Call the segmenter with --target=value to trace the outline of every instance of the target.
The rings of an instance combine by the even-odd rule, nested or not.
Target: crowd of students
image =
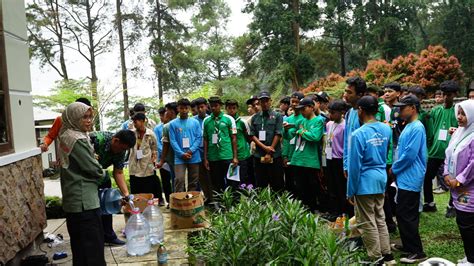
[[[71,104],[62,115],[63,122],[68,121],[68,131],[59,133],[62,168],[61,177],[65,206],[70,202],[82,202],[82,208],[64,209],[75,215],[68,219],[68,229],[77,226],[77,212],[82,213],[97,209],[96,202],[88,202],[78,192],[72,193],[69,179],[79,180],[67,171],[88,176],[77,184],[87,184],[84,180],[103,175],[100,170],[114,164],[114,177],[125,197],[129,192],[123,182],[124,153],[128,150],[130,181],[130,193],[152,193],[160,199],[160,204],[169,203],[170,193],[199,190],[203,192],[207,205],[218,208],[214,195],[229,187],[237,189],[243,184],[261,188],[268,186],[278,192],[287,190],[311,210],[332,221],[342,214],[355,217],[369,256],[374,262],[395,263],[392,250],[403,251],[402,263],[415,263],[426,259],[418,229],[419,225],[420,211],[435,212],[432,181],[440,167],[444,166],[444,172],[438,180],[452,191],[447,217],[455,216],[463,240],[466,257],[460,262],[470,266],[474,261],[474,133],[474,93],[468,92],[469,99],[454,106],[454,99],[460,90],[456,81],[445,81],[440,86],[442,96],[430,112],[423,110],[420,103],[426,95],[424,90],[417,86],[406,88],[397,83],[386,84],[381,88],[369,85],[360,77],[347,78],[343,99],[332,99],[324,92],[307,95],[297,91],[279,101],[279,109],[274,109],[271,95],[265,90],[246,101],[248,116],[242,117],[238,113],[240,103],[231,99],[224,102],[220,97],[200,98],[191,101],[185,98],[169,103],[159,109],[160,123],[156,125],[147,115],[144,104],[136,104],[131,111],[131,120],[123,123],[121,132],[109,135],[109,143],[115,143],[115,149],[107,148],[103,151],[123,158],[113,161],[111,156],[97,156],[97,145],[82,145],[83,139],[87,139],[90,126],[82,120],[91,109],[82,103]],[[389,233],[398,229],[400,234],[402,245],[390,245]],[[239,179],[228,179],[229,169],[239,166]],[[78,156],[89,156],[90,162],[88,170],[81,166]],[[95,164],[91,162],[104,157],[110,158],[107,162]],[[70,124],[70,119],[77,116],[81,125]]]

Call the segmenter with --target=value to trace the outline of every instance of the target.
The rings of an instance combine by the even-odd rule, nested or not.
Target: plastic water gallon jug
[[[144,209],[143,215],[147,220],[150,226],[150,240],[152,245],[154,245],[159,244],[164,242],[164,221],[163,216],[158,206],[157,207],[154,200],[149,200],[148,205],[145,210]]]
[[[138,256],[143,255],[149,252],[151,247],[149,235],[150,227],[146,219],[140,212],[138,208],[132,209],[132,215],[128,221],[125,228],[125,232],[127,240],[126,246],[128,254],[132,256]]]
[[[110,188],[106,188],[104,189],[100,189],[99,192],[100,207],[102,212],[102,214],[116,214],[120,212],[121,208],[122,196],[118,189]]]

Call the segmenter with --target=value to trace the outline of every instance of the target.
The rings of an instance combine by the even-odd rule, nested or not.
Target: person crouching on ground
[[[62,116],[62,127],[59,134],[60,148],[59,152],[62,166],[60,174],[61,178],[61,189],[63,197],[63,208],[66,213],[66,223],[68,232],[70,236],[71,246],[73,257],[73,265],[106,265],[104,255],[104,238],[98,194],[99,178],[105,176],[101,166],[94,156],[94,150],[90,142],[87,132],[91,130],[93,118],[92,108],[82,103],[77,102],[68,105]]]

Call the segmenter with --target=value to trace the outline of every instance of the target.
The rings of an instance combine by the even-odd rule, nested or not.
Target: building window
[[[8,85],[8,80],[6,63],[5,42],[5,38],[3,28],[3,19],[1,15],[1,8],[0,11],[0,155],[9,153],[13,152],[13,141],[11,131],[11,120],[9,100]]]

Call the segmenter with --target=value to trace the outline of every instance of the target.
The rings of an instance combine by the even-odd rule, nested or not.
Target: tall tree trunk
[[[292,29],[295,47],[295,54],[298,55],[300,54],[300,32],[299,34],[300,25],[298,20],[299,16],[299,1],[301,0],[292,0],[292,8],[293,14]],[[298,67],[295,63],[293,67],[294,68],[292,78],[292,87],[293,91],[297,91],[299,87],[299,71]]]
[[[121,79],[123,96],[124,112],[124,120],[127,120],[129,116],[129,104],[128,94],[127,71],[125,55],[125,52],[123,32],[122,19],[122,15],[121,8],[122,0],[116,0],[116,17],[119,39],[120,54],[121,68]]]
[[[95,121],[95,129],[100,132],[101,128],[101,116],[99,108],[100,104],[99,103],[99,98],[97,86],[98,80],[96,69],[96,59],[94,42],[93,31],[92,27],[93,23],[91,17],[91,10],[89,0],[86,0],[86,8],[88,32],[90,60],[91,78],[91,93],[94,110],[96,110],[97,114]]]
[[[162,20],[162,12],[160,2],[161,1],[157,0],[156,3],[156,8],[157,30],[157,42],[158,54],[161,60],[163,59],[162,52],[162,24],[161,26]],[[158,89],[158,94],[160,103],[163,103],[164,86],[163,81],[163,73],[162,66],[161,66],[157,69]]]
[[[340,56],[341,72],[341,76],[343,76],[343,78],[346,74],[346,69],[345,56],[344,39],[343,35],[340,31],[339,36],[339,44]]]
[[[63,35],[63,31],[61,21],[60,19],[59,6],[58,0],[56,0],[51,2],[52,9],[54,10],[54,18],[56,27],[56,31],[58,36],[59,56],[59,58],[61,70],[63,74],[63,80],[68,81],[69,79],[66,65],[65,60],[64,52]]]

